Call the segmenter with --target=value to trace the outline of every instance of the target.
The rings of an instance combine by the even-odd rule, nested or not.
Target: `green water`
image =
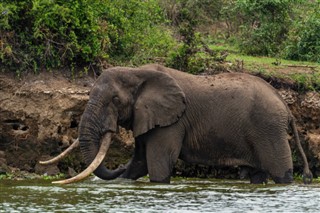
[[[100,180],[93,179],[82,182],[64,186],[60,186],[54,185],[47,181],[0,181],[0,212],[320,212],[320,184],[305,185],[301,184],[283,185],[270,184],[264,185],[251,185],[245,182],[230,180],[186,179],[179,179],[173,180],[171,184],[153,184],[146,181],[148,180],[134,181],[127,181],[119,180],[106,182]]]

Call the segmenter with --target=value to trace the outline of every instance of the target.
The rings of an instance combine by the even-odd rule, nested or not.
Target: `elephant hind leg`
[[[266,135],[261,139],[257,141],[259,141],[259,146],[257,146],[257,155],[256,155],[259,160],[259,168],[269,174],[275,183],[293,183],[293,165],[292,161],[291,150],[287,138],[287,134],[285,131],[281,131],[281,129],[274,129],[270,134]]]
[[[289,148],[289,145],[286,143],[288,147],[288,151],[279,151],[282,149],[276,149],[271,152],[273,153],[269,155],[268,158],[261,161],[262,166],[263,170],[268,172],[275,183],[283,184],[284,183],[292,183],[293,181],[293,167],[292,163],[291,152]]]
[[[291,156],[289,156],[284,159],[280,159],[273,155],[269,157],[269,160],[265,160],[262,164],[263,171],[265,171],[270,174],[271,177],[275,183],[283,184],[284,183],[292,183],[293,181],[293,168],[292,163]]]
[[[292,162],[291,151],[287,142],[283,142],[282,146],[283,148],[284,149],[278,148],[281,146],[280,145],[269,152],[265,152],[265,153],[269,153],[269,155],[265,155],[261,161],[261,165],[263,170],[268,172],[275,183],[280,183],[278,184],[287,183],[292,183],[293,181],[293,167]]]

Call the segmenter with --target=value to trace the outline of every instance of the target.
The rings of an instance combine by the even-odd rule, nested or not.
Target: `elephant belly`
[[[206,165],[219,166],[230,166],[241,165],[254,166],[254,161],[252,160],[252,156],[249,149],[243,145],[243,143],[236,141],[228,140],[221,138],[216,137],[212,137],[205,140],[203,140],[202,143],[197,143],[193,141],[185,141],[180,154],[179,158],[189,163],[202,164]]]

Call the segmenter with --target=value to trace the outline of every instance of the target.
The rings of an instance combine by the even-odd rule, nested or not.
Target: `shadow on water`
[[[147,211],[156,212],[229,212],[320,212],[320,184],[305,185],[301,184],[283,185],[270,184],[264,185],[251,185],[244,181],[224,180],[198,179],[174,179],[171,184],[154,184],[150,183],[145,178],[138,181],[130,181],[118,180],[106,182],[94,178],[83,182],[64,186],[54,185],[47,181],[0,181],[0,212],[51,212],[55,211],[68,212],[95,212],[99,211],[110,212],[143,212]]]

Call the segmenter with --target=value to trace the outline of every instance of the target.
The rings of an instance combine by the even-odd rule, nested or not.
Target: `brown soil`
[[[10,74],[0,74],[0,81],[0,173],[17,171],[17,169],[42,174],[55,175],[61,172],[68,172],[72,168],[79,172],[84,167],[83,162],[78,150],[57,165],[47,166],[43,166],[38,163],[39,160],[47,159],[58,154],[71,144],[77,137],[77,128],[83,111],[87,102],[90,89],[94,82],[94,78],[89,76],[73,80],[59,73],[44,73],[37,75],[30,74],[21,80]],[[114,168],[120,164],[124,164],[131,155],[132,143],[132,137],[122,130],[120,135],[120,139],[115,140],[119,143],[115,143],[111,147],[107,163],[109,167]]]
[[[60,73],[50,73],[44,72],[38,75],[30,74],[19,80],[12,74],[0,73],[0,173],[11,173],[18,170],[43,174],[55,175],[61,172],[68,173],[78,172],[84,168],[82,157],[78,150],[56,165],[48,166],[40,166],[38,161],[57,155],[72,143],[77,137],[77,129],[81,115],[88,99],[88,94],[95,80],[93,76],[87,76],[74,80]],[[297,119],[301,140],[310,162],[310,166],[315,176],[319,176],[320,168],[320,95],[316,92],[297,93],[294,88],[289,86],[292,82],[281,82],[269,79],[270,83],[277,88]],[[109,168],[115,168],[120,164],[124,164],[132,156],[133,140],[131,133],[121,129],[119,137],[115,137],[109,151],[106,163]],[[217,177],[227,177],[231,173],[236,174],[238,170],[234,168],[227,170],[201,166],[189,165],[179,161],[175,170],[177,174],[184,176]],[[296,173],[302,171],[300,155],[293,152]],[[295,150],[294,143],[291,148]]]

